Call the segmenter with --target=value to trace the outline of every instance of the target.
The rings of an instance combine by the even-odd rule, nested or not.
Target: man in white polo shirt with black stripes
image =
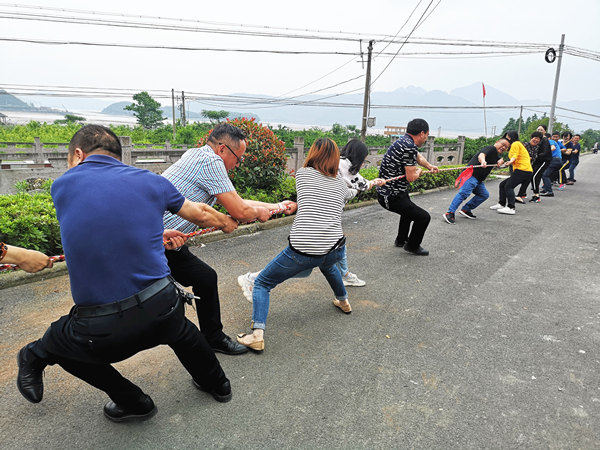
[[[241,222],[250,222],[256,220],[263,222],[267,221],[271,215],[270,211],[284,207],[292,214],[296,209],[296,203],[289,201],[276,204],[241,199],[228,176],[228,172],[243,163],[246,146],[246,137],[243,131],[227,122],[216,126],[210,134],[206,145],[188,150],[181,159],[167,169],[163,174],[187,199],[213,206],[216,202],[223,206],[231,217]],[[188,247],[184,246],[177,250],[166,250],[166,254],[171,274],[176,281],[185,286],[192,286],[193,292],[201,300],[196,300],[196,308],[201,331],[214,351],[232,355],[244,353],[249,349],[239,344],[223,333],[223,326],[221,321],[217,274],[212,268],[189,251]],[[197,230],[195,225],[177,216],[166,212],[163,220],[165,229],[174,229],[187,233]]]

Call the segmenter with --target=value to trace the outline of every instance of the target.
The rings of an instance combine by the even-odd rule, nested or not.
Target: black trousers
[[[218,290],[218,277],[216,271],[193,254],[187,246],[182,246],[179,251],[169,250],[165,251],[172,277],[183,286],[191,286],[195,296],[199,297],[200,301],[196,300],[196,308],[200,330],[209,343],[219,340],[224,337],[220,311],[220,304]]]
[[[559,183],[562,184],[566,183],[568,181],[568,177],[567,176],[566,171],[569,167],[571,162],[570,159],[563,159],[562,161],[562,165],[560,169],[559,176]]]
[[[391,196],[385,197],[378,194],[378,200],[381,206],[390,211],[400,215],[400,219],[396,241],[405,242],[410,250],[417,250],[423,241],[424,235],[431,219],[431,217],[429,213],[412,202],[408,193],[403,193],[396,196]]]
[[[531,183],[528,181],[521,183],[521,187],[518,195],[522,197],[526,195],[526,191],[527,187],[531,184],[532,188],[534,194],[539,194],[539,189],[543,174],[550,164],[550,161],[536,161],[533,165],[533,174],[531,179]]]
[[[533,173],[520,170],[514,170],[509,178],[502,181],[499,186],[499,204],[505,206],[506,206],[508,202],[508,207],[515,209],[515,194],[514,189],[520,184],[524,182],[528,183],[531,179]]]
[[[52,324],[41,339],[31,344],[29,349],[41,363],[49,365],[58,364],[66,371],[108,394],[112,401],[123,407],[135,409],[144,394],[140,388],[122,376],[111,364],[128,358],[141,351],[165,344],[170,346],[182,364],[196,382],[204,387],[213,388],[221,386],[227,379],[213,351],[195,325],[185,317],[184,302],[171,282],[168,286],[141,304],[122,311],[100,316],[82,317],[78,314],[78,307],[74,306],[68,316],[64,316]]]

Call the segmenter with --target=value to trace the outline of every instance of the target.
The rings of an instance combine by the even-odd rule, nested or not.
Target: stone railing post
[[[429,135],[425,144],[425,157],[427,161],[433,164],[435,164],[434,157],[434,151],[435,137],[430,135],[430,137]]]
[[[458,157],[457,164],[462,164],[463,162],[464,151],[465,145],[465,136],[458,136],[457,143],[458,143],[457,148],[458,146]]]
[[[172,148],[171,147],[170,140],[166,139],[168,140],[165,140],[165,151],[164,157],[165,163],[171,163],[171,157],[169,152],[170,152]]]
[[[303,166],[305,158],[304,151],[304,137],[300,136],[296,136],[294,139],[294,148],[296,149],[297,153],[296,163],[295,166],[294,171],[297,172],[297,170]]]
[[[122,149],[122,163],[129,165],[134,165],[132,159],[133,159],[132,154],[133,147],[131,137],[129,136],[118,136],[121,143]]]
[[[38,164],[44,164],[43,151],[43,145],[40,141],[40,137],[34,137],[33,153],[35,153],[35,163]]]

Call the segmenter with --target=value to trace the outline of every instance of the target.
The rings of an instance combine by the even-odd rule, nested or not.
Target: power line
[[[105,26],[117,26],[127,28],[133,28],[185,32],[199,32],[215,34],[228,34],[261,37],[272,37],[302,39],[341,40],[357,42],[364,39],[365,34],[339,31],[328,31],[281,28],[265,26],[251,26],[240,24],[231,24],[220,22],[208,22],[180,19],[118,14],[114,13],[104,13],[76,10],[65,10],[54,8],[48,8],[52,10],[67,11],[76,11],[84,14],[147,18],[152,18],[161,20],[176,21],[178,24],[171,25],[159,23],[122,21],[109,20],[33,14],[29,14],[0,11],[0,18],[4,18],[55,22]],[[377,37],[378,42],[422,44],[476,46],[515,48],[530,48],[547,49],[551,44],[509,42],[497,41],[482,41],[441,38],[413,38],[409,41],[404,37],[396,41],[397,35],[392,37],[384,34],[369,34],[370,38]],[[259,31],[247,31],[243,28],[275,29],[290,31],[302,31],[308,34],[290,34]],[[183,22],[205,23],[218,24],[220,28],[194,27],[181,26]],[[242,28],[241,30],[225,30],[222,26]],[[419,22],[418,27],[431,15],[433,9],[427,17]],[[34,7],[38,9],[46,9],[42,7]],[[439,0],[434,9],[440,4]]]
[[[420,4],[421,4],[422,0],[419,0],[419,1],[415,7],[412,11],[407,19],[401,27],[393,38],[394,39],[397,37],[400,32],[406,25],[410,20],[412,16],[417,9]],[[387,49],[388,46],[392,44],[389,41],[386,46],[383,48],[384,49],[375,56],[377,56]]]

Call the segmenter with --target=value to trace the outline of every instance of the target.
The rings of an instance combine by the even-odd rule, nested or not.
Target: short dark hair
[[[558,131],[553,131],[552,134],[552,136],[556,136],[554,135],[560,136],[560,132]]]
[[[566,131],[562,133],[561,137],[564,138],[568,136],[571,136],[572,138],[572,133],[568,131]]]
[[[575,137],[580,137],[581,139],[581,135],[580,134],[576,134],[572,136]]]
[[[217,143],[223,140],[223,138],[227,136],[232,142],[231,143],[237,144],[241,141],[245,140],[246,136],[244,132],[239,128],[229,123],[223,123],[214,127],[207,140],[212,142]]]
[[[548,138],[550,138],[552,135],[550,133],[546,132],[545,134],[544,132],[544,136]]]
[[[544,135],[540,132],[536,131],[531,134],[531,139],[536,138],[542,139]]]
[[[340,151],[340,156],[344,157],[349,160],[351,164],[349,172],[354,175],[358,173],[365,159],[368,154],[368,149],[366,145],[361,141],[357,139],[351,139]]]
[[[429,124],[423,119],[417,118],[408,122],[407,129],[407,133],[411,135],[417,135],[423,132],[427,133],[429,130]]]
[[[511,143],[520,141],[519,140],[519,136],[517,132],[518,131],[511,130],[507,132],[506,132],[504,136],[503,137],[508,139]]]
[[[76,148],[80,149],[86,154],[101,150],[116,155],[120,160],[122,156],[122,147],[119,139],[116,135],[110,128],[100,125],[86,125],[76,132],[69,143],[69,155],[73,154]]]

